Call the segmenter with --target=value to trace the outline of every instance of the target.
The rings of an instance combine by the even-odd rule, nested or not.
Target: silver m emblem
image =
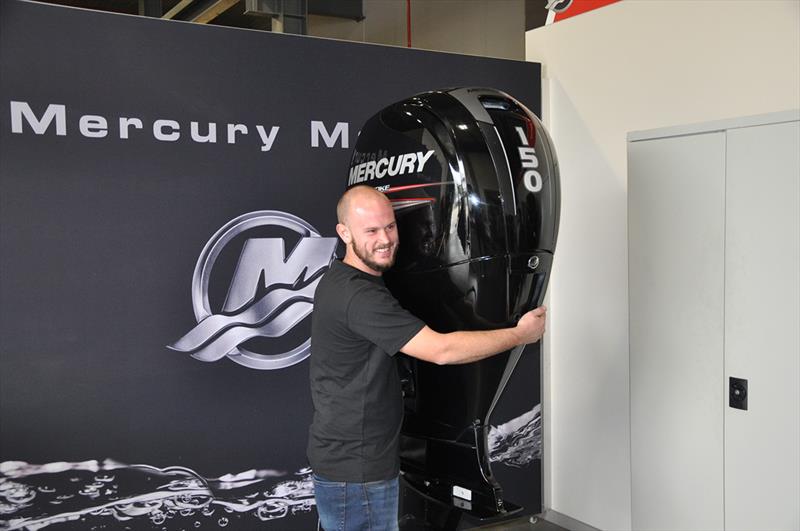
[[[293,215],[276,211],[257,211],[237,217],[224,226],[208,241],[197,262],[192,281],[192,304],[198,324],[168,348],[191,354],[194,358],[204,361],[216,361],[226,356],[237,363],[255,369],[281,369],[303,361],[310,353],[310,338],[287,352],[261,354],[239,347],[245,341],[257,337],[275,338],[286,334],[312,312],[314,292],[322,274],[333,261],[337,238],[324,238],[307,222]],[[267,225],[275,225],[290,229],[302,237],[287,258],[284,239],[278,238],[251,238],[244,242],[222,310],[215,314],[209,303],[208,287],[212,269],[223,248],[235,237],[247,230]],[[259,292],[271,287],[264,296],[257,297]]]

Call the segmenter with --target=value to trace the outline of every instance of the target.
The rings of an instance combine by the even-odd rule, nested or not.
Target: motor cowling
[[[549,279],[560,216],[559,168],[551,139],[537,117],[513,97],[491,88],[460,88],[422,93],[388,106],[369,119],[361,129],[350,164],[348,187],[366,183],[385,193],[394,207],[401,242],[394,267],[383,275],[387,285],[402,305],[439,333],[512,327],[523,313],[540,305]],[[426,495],[453,504],[453,487],[469,490],[469,503],[457,503],[463,509],[485,517],[507,512],[501,489],[492,476],[487,449],[488,420],[522,352],[522,346],[478,362],[462,365],[440,366],[400,355],[398,359],[406,403],[400,455],[405,479]]]

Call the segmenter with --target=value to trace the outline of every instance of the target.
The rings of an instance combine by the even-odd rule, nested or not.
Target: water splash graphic
[[[35,531],[53,525],[60,529],[151,529],[155,530],[184,529],[213,529],[229,526],[233,529],[255,529],[267,522],[311,511],[314,505],[311,469],[304,468],[291,475],[273,470],[251,470],[237,474],[227,474],[218,478],[205,478],[188,468],[175,466],[162,469],[147,465],[127,465],[112,460],[71,463],[61,462],[37,465],[16,461],[0,462],[0,530],[11,531],[20,529]]]
[[[532,461],[543,458],[541,415],[541,405],[537,404],[533,409],[509,421],[497,426],[491,426],[488,436],[488,443],[490,458],[490,462],[500,462],[510,467],[519,468],[527,467]]]
[[[288,529],[288,524],[280,519],[313,511],[315,505],[311,468],[304,468],[291,474],[275,470],[251,470],[207,479],[189,468],[178,466],[160,468],[144,464],[130,465],[108,459],[103,461],[57,462],[40,465],[19,461],[0,462],[0,531],[36,531],[52,526],[54,530],[75,529],[94,531],[121,529],[158,531],[208,529],[244,530],[261,529],[273,522],[273,529]],[[488,438],[491,461],[522,469],[542,456],[541,407],[537,406],[518,417],[490,429]]]

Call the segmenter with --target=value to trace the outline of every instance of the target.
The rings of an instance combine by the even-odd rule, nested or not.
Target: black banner
[[[311,529],[317,524],[304,449],[311,410],[308,382],[309,287],[302,282],[332,254],[336,200],[345,187],[351,147],[363,121],[385,105],[421,91],[453,86],[490,86],[508,92],[539,114],[540,65],[166,21],[15,1],[0,2],[0,457],[0,522],[8,528],[109,525],[134,529],[229,528]],[[524,357],[495,416],[497,425],[515,421],[497,432],[497,472],[509,498],[538,511],[539,459],[541,455],[538,354],[534,351]],[[247,269],[245,255],[266,257],[270,265]],[[522,443],[506,432],[531,428]]]

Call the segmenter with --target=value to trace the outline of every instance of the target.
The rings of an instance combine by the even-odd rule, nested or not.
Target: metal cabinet
[[[628,168],[632,525],[634,529],[712,530],[763,529],[800,529],[800,112],[793,111],[724,121],[632,133],[628,137]]]

